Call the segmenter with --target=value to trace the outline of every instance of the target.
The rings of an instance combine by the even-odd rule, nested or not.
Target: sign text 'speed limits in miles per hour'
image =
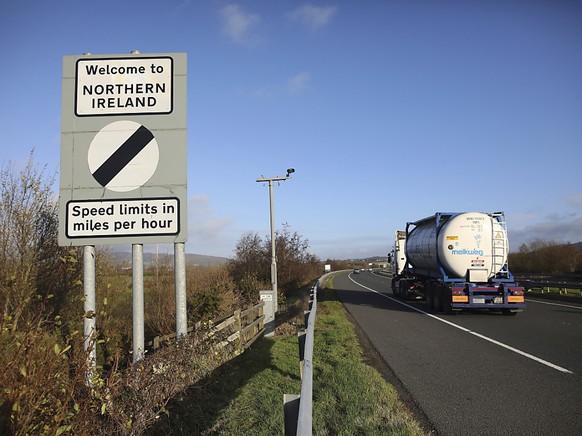
[[[153,199],[126,199],[102,201],[72,201],[67,204],[67,217],[66,230],[68,238],[99,237],[113,237],[139,235],[173,235],[179,233],[179,212],[180,204],[178,198],[157,198]]]

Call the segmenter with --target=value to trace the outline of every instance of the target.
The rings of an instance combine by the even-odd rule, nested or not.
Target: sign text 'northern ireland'
[[[77,116],[116,115],[141,114],[169,114],[173,111],[172,90],[173,67],[172,58],[168,57],[139,58],[129,57],[127,58],[93,59],[81,59],[77,61],[76,70],[76,91],[75,112]]]

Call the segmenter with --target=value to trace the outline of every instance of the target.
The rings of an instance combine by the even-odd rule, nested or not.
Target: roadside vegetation
[[[536,240],[528,244],[521,244],[518,252],[509,254],[509,261],[510,269],[513,273],[534,274],[582,274],[582,245],[579,240],[577,244],[565,244],[552,241]]]
[[[582,302],[582,290],[579,285],[582,281],[582,242],[563,244],[552,241],[536,240],[528,244],[522,244],[518,252],[509,254],[509,268],[519,281],[523,280],[522,284],[526,285],[528,294],[551,299],[561,299],[574,302]]]
[[[264,338],[241,356],[218,369],[212,376],[175,398],[168,408],[168,413],[153,430],[152,434],[201,434],[205,435],[236,434],[270,435],[282,433],[283,413],[283,394],[299,394],[301,383],[299,369],[298,343],[296,331],[287,329],[287,335]],[[341,303],[336,299],[332,279],[318,293],[318,301],[315,334],[313,389],[313,433],[317,435],[362,434],[421,435],[423,430],[401,403],[394,388],[384,380],[378,372],[364,362],[363,352],[354,329]],[[292,305],[300,304],[302,300],[300,292],[290,297]],[[300,316],[288,321],[293,325],[302,325],[302,311]]]
[[[363,352],[356,335],[354,328],[348,319],[345,309],[335,296],[332,278],[320,292],[316,324],[314,359],[314,434],[369,434],[416,435],[423,434],[422,429],[398,399],[395,388],[386,382],[376,370],[364,362]]]
[[[97,249],[96,265],[97,309],[95,314],[83,314],[82,252],[80,248],[58,246],[58,207],[53,192],[54,176],[45,168],[36,164],[32,153],[22,169],[10,161],[0,166],[0,434],[85,434],[89,428],[93,434],[139,434],[153,424],[163,411],[168,400],[213,371],[230,356],[218,353],[194,335],[186,342],[155,353],[136,365],[131,363],[131,269],[115,260],[108,250]],[[241,242],[232,263],[214,267],[187,266],[187,303],[189,324],[221,317],[258,301],[258,290],[270,288],[270,261],[265,253],[270,253],[270,241],[255,237],[256,246],[248,247]],[[171,256],[162,257],[159,262],[145,268],[145,340],[175,332],[174,277]],[[285,226],[283,231],[276,234],[276,245],[282,277],[279,288],[283,302],[287,291],[295,286],[301,286],[319,275],[321,267],[316,258],[307,254],[308,242]],[[98,332],[94,345],[97,353],[97,370],[93,377],[91,390],[86,385],[86,356],[83,346],[83,316],[95,316]],[[253,269],[245,268],[245,259],[262,259]],[[257,250],[251,255],[246,251],[251,248]]]

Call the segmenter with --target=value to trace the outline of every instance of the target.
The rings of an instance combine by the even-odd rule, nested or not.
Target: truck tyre
[[[424,294],[426,302],[427,305],[429,309],[434,309],[434,298],[433,287],[432,283],[428,282],[425,282],[424,287]]]
[[[441,302],[442,300],[442,305],[443,313],[446,314],[455,314],[456,312],[452,310],[452,294],[450,288],[446,287],[447,286],[442,286],[441,289],[442,295]]]
[[[392,292],[395,297],[398,297],[397,287],[396,286],[396,280],[394,277],[391,282],[391,286]]]
[[[443,304],[442,299],[443,297],[442,292],[442,288],[438,285],[434,285],[434,286],[432,290],[433,298],[433,309],[438,312],[442,312],[443,310]]]
[[[407,280],[401,280],[399,283],[399,297],[404,300],[406,301],[408,296],[407,294],[408,282]]]

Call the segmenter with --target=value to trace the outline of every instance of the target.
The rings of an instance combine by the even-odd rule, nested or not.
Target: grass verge
[[[242,434],[265,435],[283,434],[283,394],[299,394],[300,384],[297,337],[293,336],[264,338],[236,359],[223,366],[213,376],[190,389],[170,404],[168,415],[153,429],[155,434]],[[363,362],[362,350],[353,327],[341,303],[337,301],[331,280],[326,287],[318,292],[318,304],[315,334],[314,365],[313,431],[314,435],[351,435],[355,434],[378,435],[420,435],[424,432],[398,400],[396,390],[374,369]]]
[[[534,298],[553,301],[558,301],[564,303],[573,303],[582,304],[582,291],[577,289],[569,289],[551,288],[545,287],[547,288],[532,288],[528,289],[525,295],[526,297],[526,304],[527,302],[527,298]]]

